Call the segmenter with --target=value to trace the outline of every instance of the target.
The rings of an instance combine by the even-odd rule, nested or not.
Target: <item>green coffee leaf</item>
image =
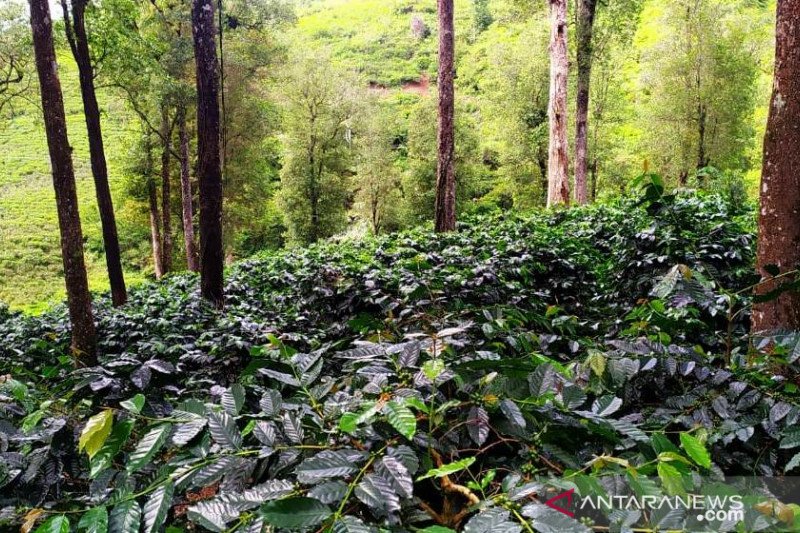
[[[136,414],[140,414],[143,407],[145,403],[145,398],[143,394],[139,393],[130,399],[120,402],[120,406],[125,409],[131,412]]]
[[[172,500],[174,489],[174,484],[169,478],[165,483],[153,492],[144,506],[143,512],[144,518],[144,533],[156,533],[164,523],[168,512],[172,504]]]
[[[711,468],[711,459],[710,455],[702,441],[688,433],[682,432],[680,435],[681,446],[695,463],[704,468]]]
[[[413,439],[416,432],[416,418],[414,414],[408,407],[393,401],[386,403],[385,409],[387,414],[387,418],[390,424],[402,435],[409,440]]]
[[[109,519],[107,509],[103,506],[99,506],[91,509],[83,514],[77,526],[77,531],[80,533],[107,533]]]
[[[152,460],[152,459],[166,442],[171,430],[171,424],[170,423],[160,424],[152,428],[139,442],[134,450],[130,455],[126,468],[129,474],[136,472]]]
[[[90,478],[94,478],[101,472],[111,466],[114,458],[119,452],[128,439],[134,426],[134,419],[126,419],[118,422],[114,425],[111,434],[97,454],[93,456],[90,462]]]
[[[39,526],[33,533],[69,533],[70,529],[70,523],[66,516],[62,515],[58,515],[50,518]]]
[[[261,512],[266,522],[278,528],[293,529],[305,529],[318,525],[331,515],[331,511],[329,507],[315,499],[306,497],[293,497],[269,502],[261,507]]]
[[[453,474],[466,469],[474,463],[476,459],[475,457],[468,457],[461,460],[441,466],[442,467],[430,469],[425,475],[418,478],[418,481],[434,477],[439,478],[444,476]]]
[[[109,522],[110,531],[117,533],[139,533],[141,517],[141,509],[138,503],[134,500],[128,500],[122,502],[115,506],[110,515]]]

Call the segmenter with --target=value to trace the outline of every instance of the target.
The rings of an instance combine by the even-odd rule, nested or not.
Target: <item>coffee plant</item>
[[[0,309],[0,524],[30,532],[281,531],[557,532],[618,531],[679,529],[689,517],[671,511],[644,516],[618,510],[582,522],[545,505],[554,487],[584,495],[622,489],[631,494],[678,494],[724,476],[782,476],[800,467],[800,404],[796,382],[800,337],[791,333],[751,344],[748,336],[750,295],[753,285],[753,212],[714,196],[666,195],[653,178],[646,184],[645,197],[554,213],[480,215],[459,226],[459,232],[439,236],[425,228],[358,242],[330,242],[305,249],[259,256],[235,265],[227,275],[227,309],[218,312],[201,302],[195,276],[179,275],[132,290],[130,304],[115,309],[101,296],[96,305],[100,343],[100,365],[75,369],[69,349],[66,311],[61,306],[35,318]],[[717,525],[715,531],[762,529],[795,522],[800,510],[788,505],[747,513],[743,524]]]

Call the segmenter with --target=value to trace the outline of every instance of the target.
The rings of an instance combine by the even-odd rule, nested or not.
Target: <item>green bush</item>
[[[59,307],[37,318],[0,312],[0,372],[5,376],[0,387],[0,482],[4,497],[0,520],[16,524],[27,518],[45,520],[42,532],[99,523],[98,530],[130,531],[196,527],[214,531],[310,530],[351,531],[589,531],[584,524],[546,509],[542,490],[546,483],[565,483],[582,493],[610,480],[640,495],[643,477],[658,481],[645,490],[667,492],[696,483],[696,474],[780,475],[798,467],[800,404],[796,387],[775,373],[776,362],[747,351],[748,301],[734,296],[753,282],[752,216],[714,196],[667,195],[653,181],[645,204],[632,200],[565,211],[474,216],[453,234],[438,235],[424,228],[358,242],[328,242],[289,252],[266,253],[235,265],[227,274],[227,309],[218,312],[201,302],[195,276],[180,275],[132,290],[130,304],[118,309],[99,301],[100,366],[75,370],[67,353],[67,311]],[[784,365],[793,365],[800,355],[782,347],[777,356]]]

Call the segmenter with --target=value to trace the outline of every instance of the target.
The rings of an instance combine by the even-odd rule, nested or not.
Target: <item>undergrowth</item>
[[[617,513],[582,523],[543,505],[553,485],[582,494],[600,491],[611,480],[635,494],[681,493],[705,478],[739,475],[779,476],[800,464],[800,401],[789,371],[800,355],[796,339],[786,335],[768,358],[749,346],[749,295],[753,283],[753,212],[714,196],[668,195],[651,188],[649,197],[558,212],[474,217],[446,236],[420,229],[360,242],[329,242],[305,249],[264,255],[238,264],[227,274],[227,308],[219,313],[200,301],[195,276],[179,275],[132,290],[130,303],[118,310],[99,300],[100,366],[75,370],[67,348],[66,312],[60,307],[36,317],[0,311],[0,488],[0,521],[40,525],[41,531],[180,531],[197,527],[215,531],[304,530],[346,532],[379,531],[587,531],[594,527],[623,531],[637,521],[649,530],[678,529],[688,517],[674,512],[635,517]],[[772,524],[795,521],[794,514],[750,510],[744,521]]]

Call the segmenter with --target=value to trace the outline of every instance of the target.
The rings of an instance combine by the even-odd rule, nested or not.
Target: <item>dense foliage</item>
[[[436,153],[437,17],[435,0],[225,0],[222,4],[224,215],[225,254],[238,260],[258,251],[345,233],[387,232],[416,226],[432,217]],[[632,176],[648,167],[669,178],[670,183],[755,195],[773,72],[775,0],[619,0],[597,3],[588,138],[590,197],[609,198],[627,190]],[[180,124],[173,125],[167,180],[163,179],[164,132],[184,116],[192,161],[196,153],[195,83],[188,0],[97,0],[88,2],[86,15],[123,263],[129,286],[154,276],[150,215],[163,222],[162,261],[181,270],[187,263],[183,247]],[[550,26],[546,3],[523,0],[455,0],[457,206],[460,215],[489,206],[527,210],[544,204],[547,172]],[[56,212],[36,84],[25,0],[2,0],[0,7],[0,236],[0,299],[16,309],[37,313],[63,298]],[[77,70],[66,42],[59,8],[53,11],[60,77],[76,174],[90,285],[96,291],[107,287],[102,233],[96,205]],[[577,35],[575,3],[570,3],[569,28],[570,68],[569,115],[574,121]],[[11,57],[24,79],[2,92]],[[148,202],[154,184],[156,203]]]
[[[766,362],[746,345],[748,287],[753,283],[751,213],[713,196],[665,196],[657,180],[652,180],[644,204],[630,200],[569,211],[516,216],[489,214],[461,224],[457,233],[437,236],[424,228],[362,242],[329,242],[298,251],[265,255],[237,264],[228,275],[228,308],[219,313],[200,301],[194,276],[180,275],[134,290],[125,308],[98,304],[101,366],[74,370],[66,346],[65,312],[59,308],[37,318],[1,311],[0,478],[3,523],[42,522],[41,531],[157,531],[165,522],[178,532],[189,523],[213,531],[261,531],[265,524],[281,530],[400,531],[586,531],[586,526],[542,505],[543,480],[556,474],[581,492],[614,475],[634,491],[679,491],[689,474],[777,475],[799,466],[797,386],[782,378],[782,366],[793,364],[800,352],[791,346]],[[662,487],[636,485],[637,475],[659,476]],[[664,527],[683,517],[654,515],[648,519]]]

